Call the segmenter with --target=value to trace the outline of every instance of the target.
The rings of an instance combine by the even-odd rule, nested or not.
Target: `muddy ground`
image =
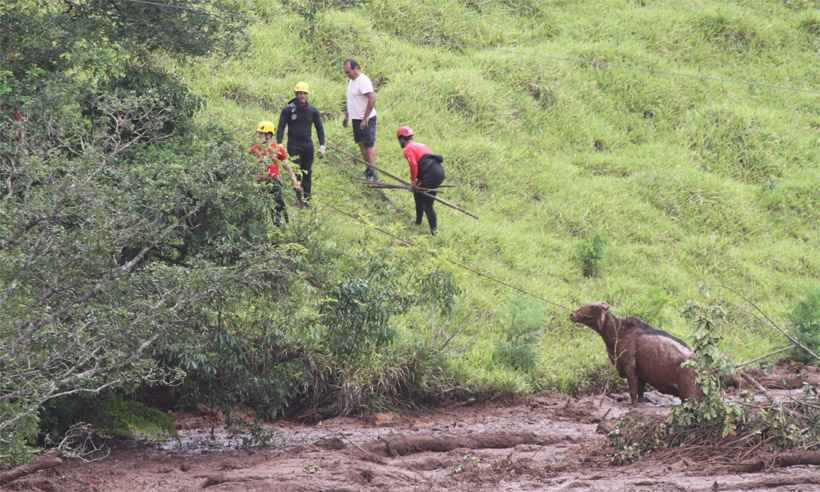
[[[210,426],[219,417],[208,413],[178,415],[179,439],[155,446],[133,444],[116,448],[105,460],[87,464],[76,460],[17,481],[12,490],[105,491],[191,490],[358,491],[487,490],[703,491],[722,490],[820,490],[820,467],[801,466],[758,473],[733,474],[711,463],[678,458],[647,458],[628,466],[613,466],[607,456],[605,428],[615,420],[631,412],[645,417],[667,414],[678,400],[650,392],[649,401],[632,408],[625,394],[606,394],[576,398],[550,392],[522,399],[455,405],[428,411],[376,414],[364,419],[335,418],[312,425],[283,420],[267,427],[274,437],[272,448],[242,449],[244,435],[231,436],[218,424],[211,435]],[[769,392],[777,398],[786,398],[791,390],[776,389]]]

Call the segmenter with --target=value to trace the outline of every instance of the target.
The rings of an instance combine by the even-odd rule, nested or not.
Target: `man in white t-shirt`
[[[371,81],[365,74],[361,73],[360,66],[355,59],[349,59],[344,62],[343,67],[345,73],[349,78],[346,95],[347,94],[344,126],[348,126],[348,121],[352,119],[354,140],[360,147],[362,155],[368,166],[365,172],[365,178],[371,181],[377,181],[377,176],[375,170],[375,146],[376,128],[375,93]]]

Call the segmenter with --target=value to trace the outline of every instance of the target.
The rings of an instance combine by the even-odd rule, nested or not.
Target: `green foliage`
[[[329,352],[337,357],[348,357],[354,360],[377,353],[395,338],[395,331],[389,324],[391,316],[402,311],[406,301],[397,290],[396,282],[392,277],[393,273],[385,264],[374,262],[369,267],[366,276],[344,281],[334,289],[320,307],[322,321],[328,331],[325,339]]]
[[[714,429],[722,438],[734,431],[739,422],[745,416],[742,408],[736,404],[726,402],[721,377],[729,373],[733,367],[719,348],[720,338],[717,334],[709,309],[694,304],[691,308],[697,321],[693,347],[696,356],[683,364],[683,367],[690,367],[695,370],[697,383],[703,393],[703,398],[689,400],[674,409],[668,423],[671,432],[696,427]]]
[[[816,354],[820,353],[820,287],[816,287],[807,293],[806,297],[799,303],[795,307],[791,314],[790,319],[793,329],[793,333],[796,339]],[[820,362],[801,348],[795,347],[791,355],[796,359],[804,362],[816,364]]]
[[[159,344],[155,356],[162,365],[168,367],[177,367],[185,371],[187,376],[178,391],[183,397],[181,403],[190,405],[201,402],[213,408],[218,408],[227,414],[237,405],[244,405],[255,409],[260,417],[271,419],[283,416],[290,401],[291,393],[302,372],[299,364],[301,353],[297,347],[286,346],[281,335],[274,330],[256,329],[249,327],[241,331],[213,325],[204,333],[189,333],[172,341]]]
[[[0,9],[5,49],[0,127],[0,285],[0,343],[4,348],[0,361],[0,454],[17,461],[31,441],[32,416],[53,399],[70,400],[81,395],[99,395],[113,388],[133,388],[142,383],[170,383],[180,379],[177,368],[159,366],[148,349],[159,339],[171,339],[201,324],[209,315],[208,305],[234,292],[262,292],[270,281],[283,276],[289,259],[272,251],[260,223],[268,207],[250,185],[253,167],[226,134],[194,123],[193,117],[203,100],[189,91],[174,75],[145,61],[163,55],[202,55],[237,46],[244,34],[244,24],[219,1],[202,7],[182,1],[173,11],[133,2],[114,8],[106,2],[54,5],[20,2]],[[112,417],[101,425],[113,434],[158,433],[168,425],[152,425],[159,416],[129,403],[92,404]]]
[[[98,430],[105,434],[120,438],[158,440],[166,439],[176,434],[173,419],[167,414],[158,410],[149,408],[139,402],[112,398],[99,407],[100,422],[97,426]]]
[[[168,414],[146,406],[140,402],[128,399],[119,394],[107,393],[95,398],[61,398],[50,401],[42,408],[40,431],[42,438],[45,442],[57,441],[74,425],[82,422],[91,425],[98,435],[105,438],[113,438],[158,441],[168,439],[176,434],[173,418]]]
[[[537,359],[536,346],[543,333],[545,313],[543,305],[534,301],[520,297],[516,297],[503,306],[500,315],[504,328],[501,340],[493,353],[493,362],[524,373],[529,373],[535,368]]]
[[[38,452],[37,441],[40,422],[39,415],[28,406],[24,404],[14,402],[8,403],[0,402],[0,416],[20,416],[14,427],[3,433],[0,443],[0,469],[5,469],[21,463],[26,463]]]
[[[419,279],[416,291],[420,293],[423,300],[428,302],[438,309],[439,313],[443,316],[448,316],[452,313],[457,296],[461,295],[463,291],[458,285],[455,277],[451,272],[437,269],[428,273]]]
[[[597,232],[579,243],[576,249],[576,257],[580,265],[582,272],[585,277],[597,277],[600,273],[600,264],[604,257],[604,253],[606,241],[604,236]]]

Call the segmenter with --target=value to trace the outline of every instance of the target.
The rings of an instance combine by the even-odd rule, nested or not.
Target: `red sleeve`
[[[411,147],[407,145],[403,152],[408,162],[410,173],[410,180],[411,184],[415,184],[418,176],[418,163],[414,152],[412,152]]]
[[[277,159],[281,160],[279,161],[284,161],[288,159],[288,155],[285,149],[282,145],[277,145],[276,153]]]

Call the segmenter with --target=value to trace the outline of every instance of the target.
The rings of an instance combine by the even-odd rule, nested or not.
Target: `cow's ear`
[[[610,307],[608,303],[606,302],[602,302],[601,304],[602,308],[606,311],[608,311]]]

